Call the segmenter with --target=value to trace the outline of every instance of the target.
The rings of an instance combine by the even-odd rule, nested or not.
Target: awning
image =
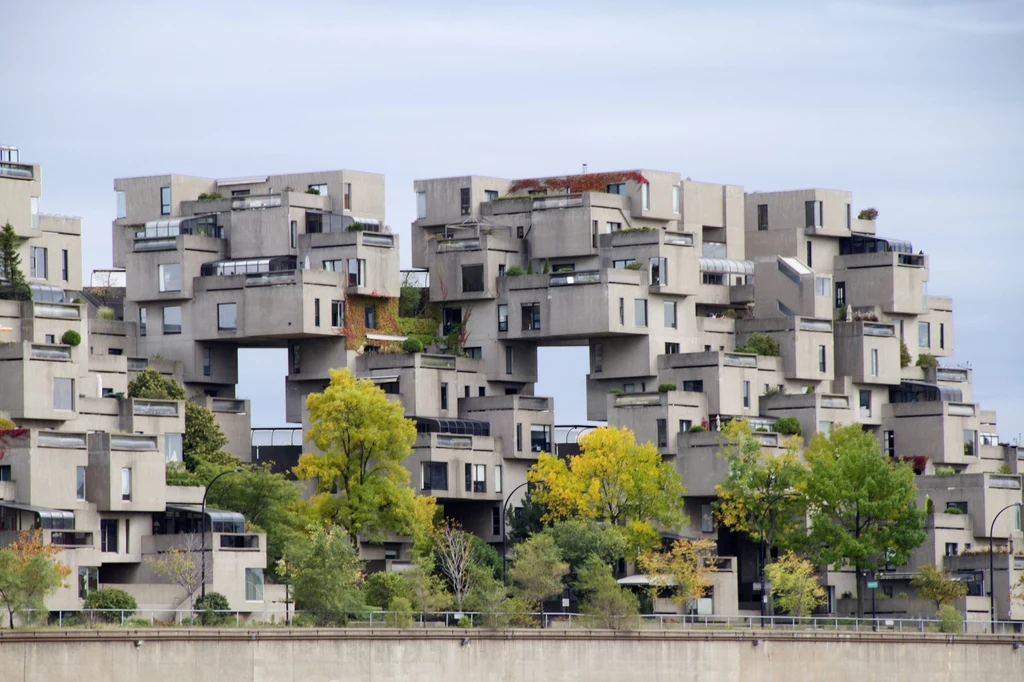
[[[387,335],[381,334],[376,334],[366,333],[366,339],[371,340],[379,341],[400,342],[406,340],[406,336]]]
[[[32,300],[42,302],[64,302],[65,293],[63,289],[59,287],[43,284],[33,283],[29,285],[32,292]]]
[[[224,179],[216,181],[216,184],[220,187],[264,183],[268,181],[268,176],[254,176],[252,177],[245,177]]]
[[[618,584],[626,586],[646,586],[652,584],[651,577],[643,574],[637,574],[619,579]],[[672,576],[654,576],[658,585],[667,586],[673,586],[677,583]]]
[[[739,274],[754,275],[754,261],[711,258],[702,258],[698,259],[701,272],[723,274]]]
[[[234,528],[239,529],[231,532],[244,532],[245,524],[244,515],[238,512],[226,511],[207,507],[205,512],[212,524],[217,523],[222,523],[231,524]],[[167,504],[165,508],[169,511],[181,511],[199,515],[202,513],[202,505],[181,505]]]
[[[13,501],[5,500],[0,500],[0,507],[24,511],[36,514],[39,518],[41,527],[49,529],[68,530],[73,530],[75,526],[75,516],[74,511],[60,510],[18,503]]]
[[[784,257],[780,256],[779,261],[783,262],[799,275],[804,275],[813,274],[812,270],[805,266],[802,262],[795,258],[789,257]]]
[[[390,383],[395,382],[399,380],[399,375],[374,375],[376,376],[367,377],[371,380],[376,384]]]

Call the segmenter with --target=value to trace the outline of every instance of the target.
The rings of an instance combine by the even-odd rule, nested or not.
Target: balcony
[[[0,163],[0,177],[10,178],[22,180],[34,180],[34,168],[32,165],[5,161]]]
[[[40,344],[32,344],[30,348],[30,358],[35,359],[48,360],[67,361],[71,361],[71,347],[64,345]]]
[[[219,539],[215,545],[222,550],[241,550],[258,551],[260,548],[260,534],[230,533],[222,533],[216,534]]]
[[[70,320],[81,320],[81,307],[77,304],[68,304],[53,302],[33,302],[33,313],[35,317],[44,318]]]
[[[94,547],[93,532],[60,531],[53,530],[49,532],[49,544],[71,548],[76,547]]]
[[[133,415],[142,416],[178,417],[178,401],[168,400],[131,399]]]

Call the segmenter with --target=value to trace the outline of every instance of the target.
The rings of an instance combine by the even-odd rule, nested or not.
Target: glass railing
[[[478,250],[481,244],[479,239],[451,239],[439,241],[437,250],[440,252],[462,251],[473,250]]]
[[[690,233],[666,232],[664,234],[664,244],[684,245],[693,246],[694,244],[694,236]]]
[[[377,246],[390,248],[394,246],[394,237],[390,234],[384,234],[365,232],[362,233],[362,244],[368,246]]]
[[[882,337],[895,337],[895,328],[893,325],[881,324],[874,324],[864,323],[863,327],[864,331],[864,335]]]
[[[50,531],[50,543],[54,545],[70,547],[93,546],[93,534],[89,532],[55,531]]]
[[[437,435],[435,438],[436,447],[441,447],[461,449],[467,449],[472,448],[472,437],[464,436]]]
[[[33,168],[31,165],[9,162],[0,162],[0,177],[6,177],[31,180],[34,178]]]
[[[176,402],[166,401],[156,401],[140,400],[136,399],[134,402],[134,414],[148,416],[178,416],[178,407]]]
[[[601,280],[601,276],[599,271],[580,271],[578,272],[569,272],[555,273],[550,275],[549,286],[568,286],[590,284],[599,284]]]
[[[31,347],[31,357],[34,359],[57,360],[71,360],[71,348],[66,346],[40,345],[33,344]]]
[[[259,549],[259,535],[253,534],[220,534],[220,549]]]
[[[214,398],[211,403],[211,409],[215,412],[220,412],[240,414],[245,412],[245,402],[241,400],[219,399]]]
[[[85,448],[87,443],[85,434],[63,433],[40,431],[37,438],[37,444],[42,447],[71,448]]]
[[[126,435],[128,434],[112,434],[110,437],[110,448],[120,450],[153,450],[157,449],[157,437]]]
[[[81,312],[80,307],[76,304],[43,303],[39,302],[34,302],[34,316],[44,318],[68,319],[77,320],[81,318]]]
[[[445,356],[421,354],[420,359],[421,367],[445,369],[454,369],[456,366],[456,358],[451,356]]]
[[[553,196],[538,197],[533,199],[533,210],[557,209],[583,206],[583,199],[582,195],[557,195]]]

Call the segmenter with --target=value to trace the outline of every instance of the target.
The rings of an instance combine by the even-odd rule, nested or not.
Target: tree
[[[200,536],[194,533],[184,535],[180,546],[170,548],[157,558],[151,557],[147,559],[155,573],[166,578],[183,589],[192,609],[196,591],[200,588],[202,577],[202,563],[206,558],[203,551]]]
[[[436,556],[439,567],[448,582],[454,595],[457,610],[462,611],[463,603],[473,586],[474,574],[470,571],[473,564],[473,545],[472,536],[459,528],[455,522],[447,520],[438,533],[436,540]]]
[[[511,508],[506,512],[507,536],[507,542],[513,545],[524,541],[530,536],[544,529],[546,525],[542,519],[547,515],[547,507],[535,499],[533,493],[533,486],[529,486],[521,502],[521,506],[517,508]]]
[[[417,611],[423,613],[441,610],[447,607],[451,600],[451,594],[446,591],[445,581],[435,573],[433,559],[415,558],[413,564],[413,569],[402,573],[408,588],[408,596],[413,608]]]
[[[187,400],[185,404],[185,431],[182,438],[183,461],[188,471],[196,471],[205,464],[226,468],[238,467],[239,459],[221,451],[228,441],[210,408]]]
[[[20,240],[17,236],[11,223],[7,222],[0,231],[0,281],[0,299],[31,300],[32,292],[21,269],[21,257],[19,252]]]
[[[492,577],[498,580],[502,579],[503,566],[501,557],[493,546],[485,541],[477,535],[471,535],[472,543],[472,555],[474,564],[480,566],[490,573]]]
[[[225,612],[230,611],[230,603],[226,596],[218,592],[212,591],[208,591],[205,596],[196,600],[194,608],[199,612],[199,618],[201,623],[205,626],[215,626],[220,625],[234,619],[231,614]]]
[[[0,416],[0,430],[14,429],[18,427],[15,422],[6,417]]]
[[[314,612],[313,619],[317,625],[346,625],[351,618],[364,614],[366,609],[360,588],[362,580],[362,564],[359,560],[354,547],[344,528],[338,526],[326,527],[315,524],[308,529],[306,542],[297,546],[281,571],[290,582],[296,609]]]
[[[716,569],[716,556],[715,541],[710,539],[693,540],[679,539],[673,543],[667,552],[649,552],[642,555],[639,560],[639,568],[648,576],[650,597],[657,598],[668,586],[673,588],[672,600],[685,606],[705,595],[713,580],[711,575]]]
[[[570,579],[574,581],[579,579],[579,570],[595,555],[604,564],[611,565],[626,557],[628,546],[627,540],[623,529],[617,526],[603,525],[591,519],[567,519],[556,523],[539,534],[551,537],[561,557],[569,566]]]
[[[551,537],[544,534],[539,534],[518,545],[515,552],[515,560],[510,570],[509,575],[518,595],[535,606],[541,606],[544,600],[562,591],[563,587],[562,579],[569,572],[569,565],[563,561],[558,549]]]
[[[307,399],[310,423],[307,438],[322,454],[303,453],[295,472],[300,479],[318,478],[319,494],[318,506],[326,517],[343,527],[354,541],[361,535],[372,541],[382,540],[387,532],[408,530],[415,514],[412,491],[409,487],[409,471],[402,465],[416,437],[415,422],[404,418],[401,405],[391,400],[371,380],[356,380],[348,370],[330,370],[331,384],[321,393],[310,394]],[[338,496],[327,498],[335,487]]]
[[[389,609],[392,600],[399,597],[408,599],[410,590],[407,582],[401,573],[387,572],[375,572],[366,577],[363,588],[364,600],[366,604],[385,610]]]
[[[639,601],[636,595],[621,587],[614,578],[611,567],[596,554],[591,554],[577,572],[577,579],[573,582],[574,589],[583,597],[579,608],[582,614],[589,616],[597,627],[616,629],[622,629],[630,626],[639,612]]]
[[[911,583],[916,589],[918,595],[935,603],[936,611],[941,611],[942,607],[946,605],[952,606],[968,594],[968,586],[960,581],[954,580],[950,572],[946,571],[941,571],[933,564],[925,564],[920,566],[917,573],[911,578]]]
[[[765,567],[765,573],[772,586],[771,590],[774,603],[778,608],[790,615],[802,617],[809,616],[816,608],[825,603],[825,590],[818,581],[813,564],[789,551],[774,563]]]
[[[910,365],[911,361],[911,355],[903,339],[901,337],[900,342],[900,363],[902,369]]]
[[[409,318],[418,317],[422,310],[422,295],[423,289],[419,286],[413,273],[409,272],[404,272],[400,286],[399,309],[399,316]]]
[[[166,377],[155,369],[147,367],[138,373],[128,384],[128,396],[132,398],[138,398],[160,400],[184,400],[186,396],[183,388],[171,377]]]
[[[814,563],[855,567],[857,574],[857,616],[863,616],[864,571],[877,569],[887,564],[903,565],[908,560],[912,551],[924,541],[924,513],[917,508],[913,469],[908,464],[891,462],[881,455],[877,441],[871,433],[862,430],[859,424],[833,428],[829,434],[816,434],[804,453],[809,466],[805,487],[810,519],[810,529],[806,541],[807,552]]]
[[[84,604],[85,609],[91,609],[101,610],[100,618],[109,622],[120,622],[134,614],[138,607],[135,597],[124,590],[116,588],[103,588],[88,592]]]
[[[8,612],[10,629],[14,629],[14,616],[29,609],[36,610],[45,610],[45,598],[63,585],[65,579],[71,574],[71,568],[54,558],[62,548],[49,544],[42,544],[42,529],[31,531],[22,531],[16,541],[0,550],[0,600]]]
[[[790,438],[784,452],[774,455],[762,447],[760,441],[753,435],[748,420],[732,420],[722,431],[727,446],[718,454],[728,462],[728,472],[722,483],[715,487],[719,497],[715,505],[715,513],[724,525],[734,532],[747,534],[754,542],[760,542],[763,527],[765,545],[768,549],[766,561],[770,561],[771,547],[788,544],[789,539],[802,532],[806,506],[803,497],[797,490],[806,470],[798,456],[799,438]]]
[[[575,517],[599,520],[624,528],[633,553],[656,545],[661,537],[654,527],[677,528],[685,522],[682,479],[672,465],[663,461],[656,447],[652,443],[637,444],[632,431],[627,428],[600,427],[580,438],[581,454],[569,458],[568,462],[546,453],[541,453],[537,462],[528,472],[528,480],[535,483],[545,481],[533,493],[538,502],[548,507],[543,520],[551,521]]]
[[[778,356],[780,351],[778,342],[772,337],[766,334],[760,333],[752,333],[747,340],[745,346],[757,354],[765,356]]]

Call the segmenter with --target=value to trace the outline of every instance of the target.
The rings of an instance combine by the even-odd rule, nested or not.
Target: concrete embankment
[[[1024,680],[1024,637],[1016,636],[802,632],[698,631],[668,632],[425,630],[350,630],[277,629],[255,630],[47,630],[0,633],[0,679],[4,682],[86,682],[91,680],[162,682],[384,682],[397,681],[450,682],[462,681],[541,682],[666,681],[741,682],[860,682],[889,679],[904,682]]]

